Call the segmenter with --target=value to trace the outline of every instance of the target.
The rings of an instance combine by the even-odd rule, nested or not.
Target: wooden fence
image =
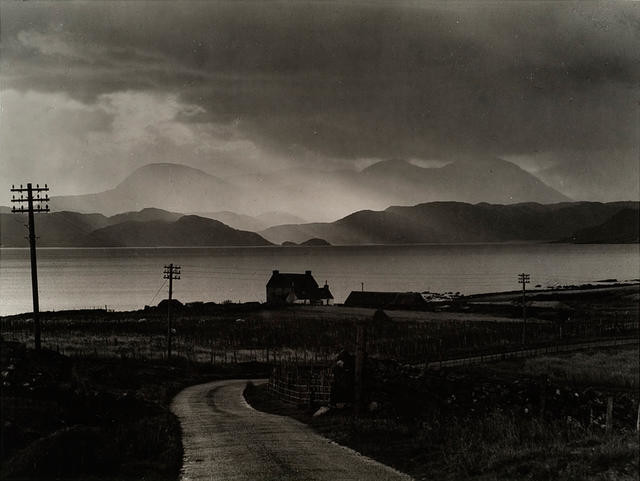
[[[638,345],[639,341],[637,338],[622,338],[618,339],[613,339],[561,345],[555,345],[538,348],[520,350],[486,355],[474,356],[458,359],[451,359],[426,363],[425,367],[428,369],[436,369],[442,367],[455,367],[478,364],[517,358],[525,358],[538,356],[542,355],[573,351],[592,348],[597,348],[630,345]]]
[[[312,365],[303,365],[291,363],[282,363],[273,367],[268,386],[269,392],[283,401],[297,405],[313,406],[318,405],[326,405],[330,404],[333,373],[332,367]]]

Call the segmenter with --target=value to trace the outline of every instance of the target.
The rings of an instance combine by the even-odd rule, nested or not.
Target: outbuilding
[[[428,307],[428,304],[419,292],[384,292],[362,291],[352,291],[345,301],[344,305],[351,307],[362,307],[378,309],[424,309]]]

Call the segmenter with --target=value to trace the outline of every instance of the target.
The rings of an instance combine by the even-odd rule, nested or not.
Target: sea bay
[[[174,297],[183,302],[198,301],[265,302],[265,284],[274,269],[284,272],[303,272],[310,269],[319,284],[328,283],[337,303],[342,303],[351,290],[404,291],[457,292],[467,294],[518,289],[517,275],[524,271],[531,275],[531,288],[583,284],[608,279],[626,281],[640,278],[640,253],[638,244],[594,245],[528,243],[524,244],[491,244],[295,247],[207,248],[38,248],[38,272],[41,311],[97,307],[121,310],[139,309],[148,304],[156,304],[168,294],[162,277],[163,265],[173,263],[182,266],[182,278],[174,283]],[[2,248],[0,252],[0,316],[32,311],[29,249]]]

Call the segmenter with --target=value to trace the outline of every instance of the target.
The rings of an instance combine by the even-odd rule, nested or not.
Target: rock
[[[368,410],[372,413],[378,411],[380,407],[378,402],[374,401],[371,401],[368,406]]]
[[[313,417],[318,417],[323,415],[329,411],[330,409],[330,408],[326,406],[321,406],[313,415]]]

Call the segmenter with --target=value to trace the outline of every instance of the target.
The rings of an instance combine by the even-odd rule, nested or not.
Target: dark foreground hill
[[[511,241],[553,241],[571,238],[574,233],[609,222],[603,229],[611,229],[610,242],[618,242],[618,229],[626,232],[627,226],[620,220],[610,220],[624,209],[638,214],[639,202],[596,203],[588,202],[564,203],[546,205],[531,203],[509,205],[473,204],[454,202],[435,202],[408,207],[390,207],[382,211],[359,211],[332,223],[318,223],[276,226],[261,232],[264,237],[275,243],[281,243],[286,240],[299,243],[307,239],[316,237],[324,239],[334,245],[426,243],[506,242]]]
[[[452,202],[435,202],[408,207],[390,207],[382,211],[359,211],[332,223],[291,224],[273,227],[258,233],[234,229],[218,221],[197,216],[187,216],[158,209],[149,209],[106,217],[100,214],[83,214],[72,212],[57,212],[36,216],[36,232],[39,237],[38,245],[43,247],[174,246],[263,246],[272,243],[281,244],[286,241],[302,244],[312,239],[323,239],[334,245],[496,242],[523,241],[555,241],[585,243],[607,243],[638,242],[639,202],[595,203],[585,202],[544,205],[532,203],[511,205],[471,204]],[[0,239],[3,247],[26,247],[26,215],[0,214]]]
[[[640,241],[640,212],[636,209],[628,209],[622,210],[601,224],[593,227],[590,227],[579,230],[571,236],[570,241],[577,243],[636,243]]]
[[[39,237],[38,245],[42,247],[64,247],[163,246],[202,246],[206,245],[251,246],[271,245],[268,241],[255,233],[234,229],[220,222],[196,216],[184,216],[180,214],[151,208],[135,212],[129,212],[109,217],[99,214],[84,214],[73,212],[55,212],[36,216],[36,233]],[[28,247],[25,225],[27,220],[25,215],[15,214],[0,214],[0,240],[3,247]]]
[[[86,238],[84,245],[92,247],[103,246],[151,247],[156,246],[266,246],[272,244],[256,233],[233,229],[218,221],[195,216],[184,216],[174,222],[160,221],[156,220],[143,222],[137,221],[130,221],[99,229],[93,232]]]

